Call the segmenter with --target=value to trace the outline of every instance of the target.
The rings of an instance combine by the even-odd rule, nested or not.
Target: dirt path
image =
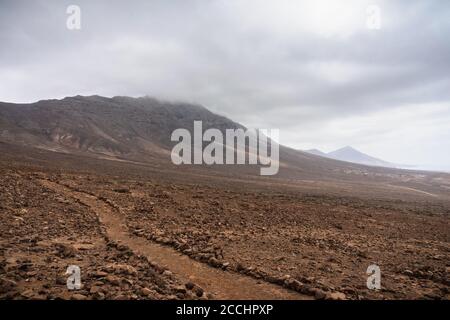
[[[152,261],[166,267],[173,272],[182,280],[187,282],[191,280],[201,286],[208,292],[213,294],[215,299],[254,299],[258,300],[269,299],[302,300],[311,298],[273,284],[242,275],[213,268],[190,258],[169,247],[159,245],[146,239],[134,236],[129,234],[127,228],[124,218],[113,208],[105,202],[89,194],[72,190],[57,183],[41,179],[41,183],[46,187],[68,198],[75,198],[91,208],[98,216],[101,222],[105,227],[109,237],[126,245],[132,250],[137,253],[146,256]]]
[[[398,189],[407,190],[407,191],[411,191],[422,194],[427,195],[433,197],[438,197],[438,195],[434,194],[421,190],[409,187],[401,186],[394,185],[388,184],[388,186]]]

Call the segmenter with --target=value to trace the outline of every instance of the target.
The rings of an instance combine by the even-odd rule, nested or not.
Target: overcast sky
[[[412,164],[450,170],[450,1],[376,1],[354,0],[336,1],[264,0],[96,1],[34,1],[0,0],[0,101],[25,102],[76,95],[137,96],[148,95],[164,99],[196,102],[249,127],[280,128],[280,143],[299,149],[317,148],[327,152],[348,144],[369,154],[395,163]],[[81,10],[81,30],[70,30],[66,27],[67,5],[78,5]],[[380,10],[380,29],[368,29],[367,20],[376,17],[366,8],[375,4]]]

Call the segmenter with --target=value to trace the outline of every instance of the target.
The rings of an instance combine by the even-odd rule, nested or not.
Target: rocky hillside
[[[171,133],[178,128],[186,128],[192,132],[194,120],[202,120],[204,130],[208,128],[229,129],[245,127],[224,117],[211,112],[203,106],[192,104],[160,101],[149,97],[134,98],[126,97],[77,96],[56,100],[44,100],[29,104],[0,103],[0,148],[4,158],[18,158],[17,150],[22,150],[28,160],[34,161],[38,158],[47,162],[52,158],[54,163],[61,155],[93,158],[155,165],[161,168],[171,166],[170,152],[175,142],[170,141]],[[300,180],[316,181],[326,179],[369,182],[414,183],[414,187],[425,188],[434,192],[436,188],[428,189],[430,181],[440,189],[436,183],[442,184],[441,174],[425,174],[394,169],[371,167],[325,158],[280,145],[280,169],[278,174],[271,178],[286,178],[294,182]],[[195,166],[195,170],[208,170],[236,177],[259,175],[259,168],[255,166],[222,166]],[[85,158],[72,158],[78,163]]]
[[[69,153],[88,153],[94,155],[132,159],[137,159],[146,155],[165,154],[170,150],[171,143],[170,138],[172,131],[178,128],[192,128],[194,120],[202,120],[204,127],[212,127],[221,129],[242,127],[230,120],[212,113],[202,106],[190,104],[162,102],[148,97],[137,98],[121,97],[108,98],[97,96],[78,96],[65,98],[61,100],[45,100],[30,104],[22,104],[0,103],[0,140],[57,151]]]

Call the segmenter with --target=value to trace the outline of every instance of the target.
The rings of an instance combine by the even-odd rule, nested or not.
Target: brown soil
[[[69,199],[74,198],[85,204],[98,214],[101,224],[105,226],[108,237],[120,243],[124,244],[134,252],[143,255],[175,273],[177,277],[186,282],[195,282],[212,294],[215,299],[308,299],[309,297],[287,290],[275,285],[237,274],[230,273],[217,269],[212,268],[206,264],[195,261],[171,248],[129,234],[125,218],[118,213],[110,204],[92,195],[86,193],[75,191],[56,183],[42,179],[41,183],[46,187],[64,196]]]
[[[206,298],[229,299],[343,299],[449,299],[449,203],[433,198],[404,197],[400,200],[377,192],[377,197],[357,196],[335,196],[331,193],[310,191],[286,186],[268,189],[266,182],[243,184],[226,179],[212,185],[203,182],[194,184],[168,177],[127,178],[121,175],[60,172],[26,168],[2,170],[0,212],[2,217],[0,248],[0,293],[2,298],[25,299],[180,299]],[[66,288],[64,272],[70,263],[81,266],[83,289],[71,292]],[[372,264],[380,265],[382,275],[382,289],[377,291],[366,289],[366,268]]]

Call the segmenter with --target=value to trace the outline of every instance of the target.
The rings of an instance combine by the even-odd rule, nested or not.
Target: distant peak
[[[328,153],[328,155],[344,154],[355,154],[353,155],[360,154],[358,155],[364,154],[364,153],[356,149],[351,146],[347,145],[347,146],[341,148]]]
[[[377,166],[391,167],[395,167],[395,165],[386,161],[373,157],[362,152],[348,145],[340,149],[327,153],[327,156],[330,158],[343,161],[368,165]]]
[[[351,146],[348,145],[340,149],[337,150],[344,150],[353,151],[357,151],[356,149]]]

